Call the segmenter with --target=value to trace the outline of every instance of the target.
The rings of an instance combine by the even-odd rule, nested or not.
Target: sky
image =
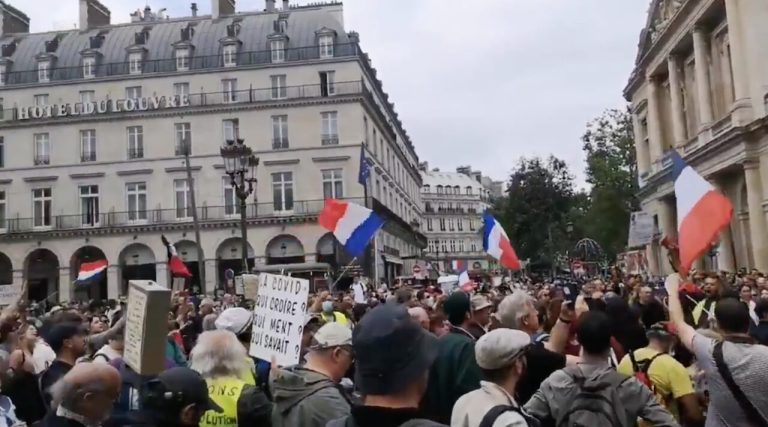
[[[461,165],[470,165],[495,179],[506,179],[520,157],[555,155],[568,163],[579,187],[584,185],[584,159],[580,137],[584,133],[586,123],[606,109],[624,106],[622,91],[632,70],[640,31],[645,23],[649,0],[345,0],[345,29],[359,32],[363,49],[368,52],[387,92],[413,142],[419,159],[443,170],[452,170]],[[30,16],[32,32],[75,28],[79,0],[5,0]],[[100,0],[112,11],[112,23],[129,21],[129,13],[148,4],[156,11],[164,7],[172,18],[189,15],[190,0]],[[259,10],[264,8],[264,0],[237,0],[237,10]],[[201,15],[210,13],[210,0],[197,0]],[[292,0],[291,4],[308,4],[307,0]]]

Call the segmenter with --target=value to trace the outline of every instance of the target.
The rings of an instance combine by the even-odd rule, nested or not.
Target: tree
[[[582,138],[587,164],[586,172],[587,182],[591,185],[590,198],[591,202],[585,218],[584,232],[599,243],[611,260],[626,247],[629,228],[629,220],[631,212],[638,209],[638,201],[635,195],[638,190],[638,181],[631,114],[628,108],[623,110],[615,109],[607,110],[599,117],[588,123],[586,131]]]

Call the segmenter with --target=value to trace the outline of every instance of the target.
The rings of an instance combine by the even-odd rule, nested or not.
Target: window
[[[452,193],[452,187],[448,186],[446,186],[444,191],[445,191],[446,196],[447,195],[451,195]]]
[[[140,86],[134,86],[132,87],[127,87],[126,89],[126,93],[125,95],[126,99],[132,99],[136,100],[142,97],[142,87]]]
[[[147,220],[147,199],[146,182],[137,182],[135,183],[130,183],[126,184],[126,188],[128,211],[128,217],[129,221],[143,221]]]
[[[97,185],[79,186],[81,225],[86,226],[94,226],[99,224],[99,190]]]
[[[342,169],[331,169],[329,170],[323,170],[322,173],[323,190],[324,198],[327,199],[331,198],[338,199],[343,198],[343,182]]]
[[[96,161],[96,134],[94,129],[90,129],[88,130],[81,130],[80,133],[81,158],[81,162],[87,162]]]
[[[128,136],[128,159],[139,159],[143,158],[143,126],[131,126],[127,128]]]
[[[276,116],[272,116],[273,142],[272,147],[274,149],[285,149],[289,148],[288,132],[287,121],[287,115],[280,115]]]
[[[192,149],[191,123],[177,123],[174,125],[175,129],[175,156],[181,156],[187,154],[191,155],[192,153],[191,147]],[[188,148],[188,153],[185,153]]]
[[[472,252],[477,252],[477,242],[473,240],[470,244],[470,248]]]
[[[272,75],[271,78],[271,95],[272,99],[283,99],[287,97],[286,80],[286,75]]]
[[[1,190],[0,191],[0,230],[5,229],[7,228],[6,219],[7,214],[6,213],[6,195],[5,191]]]
[[[459,231],[463,231],[463,220],[462,218],[458,218],[457,221],[457,230]]]
[[[38,63],[38,81],[42,83],[50,81],[50,61],[42,61]]]
[[[6,65],[0,65],[0,86],[5,85],[7,81],[7,69]]]
[[[82,66],[83,78],[87,79],[96,77],[96,58],[92,57],[85,57],[82,62]]]
[[[444,253],[448,252],[447,251],[447,241],[443,240],[444,241],[440,241],[441,251]]]
[[[443,186],[439,185],[436,188],[437,195],[438,194],[443,194]]]
[[[319,38],[319,54],[321,59],[330,58],[334,57],[334,40],[333,36],[329,35],[325,35],[320,37]]]
[[[458,241],[458,251],[461,252],[465,252],[465,243],[463,240],[459,240],[461,241]]]
[[[380,200],[381,198],[381,188],[379,179],[376,179],[376,182],[375,197]]]
[[[0,137],[0,168],[2,168],[5,166],[4,163],[5,158],[4,155],[4,137]]]
[[[367,116],[364,116],[364,121],[363,119],[364,127],[364,131],[365,145],[369,147],[369,129],[368,120]],[[374,137],[374,141],[375,143],[375,139]],[[375,146],[374,149],[375,151]]]
[[[51,188],[41,188],[32,190],[33,204],[33,227],[51,227],[51,222],[52,201],[51,192]]]
[[[285,61],[285,40],[274,40],[270,42],[271,58],[271,63],[280,63]]]
[[[222,56],[223,54],[223,63],[224,67],[233,67],[237,66],[237,46],[233,44],[223,46]]]
[[[129,74],[142,74],[142,53],[139,52],[129,53]]]
[[[378,154],[377,137],[377,131],[375,127],[374,126],[373,133],[373,147],[374,155],[378,160]]]
[[[293,211],[293,189],[292,172],[279,172],[277,173],[272,173],[273,197],[273,207],[276,212]]]
[[[237,79],[222,79],[223,99],[223,103],[232,103],[236,102],[237,96],[236,97],[237,85]]]
[[[240,202],[237,196],[235,189],[231,184],[231,178],[227,176],[223,178],[224,198],[224,203],[225,215],[228,216],[240,215]]]
[[[474,219],[470,219],[469,222],[470,231],[475,231],[475,221]]]
[[[174,96],[178,97],[180,99],[184,97],[188,97],[190,94],[190,87],[189,83],[185,82],[181,82],[183,83],[175,83],[174,86]]]
[[[332,112],[325,112],[321,113],[322,134],[321,141],[322,145],[335,145],[339,144],[338,129],[338,113],[334,111]]]
[[[184,219],[192,217],[191,204],[191,197],[190,188],[186,179],[178,179],[174,181],[175,198],[176,216],[177,219]]]
[[[427,230],[429,231],[433,231],[433,227],[432,218],[428,218],[427,221]]]
[[[176,66],[177,71],[185,71],[189,70],[190,58],[190,50],[185,48],[175,50]]]
[[[95,91],[91,90],[88,90],[84,91],[80,91],[79,96],[80,94],[80,103],[84,105],[93,103],[95,98]]]
[[[321,96],[325,97],[330,96],[335,94],[335,71],[324,71],[319,73],[320,77],[320,82]]]
[[[455,231],[455,220],[452,218],[451,217],[448,221],[449,232],[450,231]]]
[[[456,252],[456,241],[454,240],[450,240],[450,251],[452,252]]]
[[[34,134],[34,165],[46,165],[50,164],[50,141],[48,133],[41,133],[37,134]]]
[[[49,95],[47,94],[37,94],[39,95],[34,95],[34,105],[40,107],[45,106],[49,104]]]
[[[224,141],[233,140],[233,141],[239,138],[239,119],[228,119],[223,121],[223,127]]]
[[[466,189],[466,195],[472,195],[473,191],[472,193],[472,188],[471,186],[467,186]]]
[[[440,225],[440,231],[446,231],[446,222],[445,218],[441,218],[439,219]]]

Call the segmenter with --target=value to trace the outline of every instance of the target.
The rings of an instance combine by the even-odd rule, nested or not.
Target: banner
[[[258,283],[258,293],[254,310],[253,329],[249,355],[269,362],[274,355],[278,366],[288,366],[298,364],[300,359],[301,341],[307,305],[309,290],[309,280],[265,273],[260,273]]]
[[[629,230],[628,247],[631,248],[643,246],[652,243],[654,232],[654,225],[652,216],[642,211],[639,211],[631,213]]]
[[[241,276],[243,290],[243,294],[245,299],[255,301],[257,297],[258,293],[259,281],[259,276],[252,274],[244,274]]]
[[[16,302],[19,298],[21,294],[22,290],[22,285],[12,285],[0,285],[0,306],[7,306],[12,304]]]

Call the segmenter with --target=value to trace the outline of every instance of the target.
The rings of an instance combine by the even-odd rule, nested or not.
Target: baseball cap
[[[234,333],[236,335],[240,335],[248,330],[253,321],[253,314],[252,312],[241,307],[235,307],[224,310],[216,319],[215,322],[216,329],[221,330],[227,330]]]
[[[517,330],[504,328],[500,328],[489,332],[481,337],[475,344],[475,354],[477,363],[480,368],[490,370],[499,369],[509,365],[516,359],[524,354],[531,344],[530,336],[524,332]]]
[[[312,350],[316,350],[325,349],[333,347],[346,346],[352,345],[352,333],[349,327],[340,324],[335,322],[330,322],[322,326],[313,336],[313,345],[309,348]]]
[[[195,404],[203,411],[212,410],[216,412],[223,412],[222,408],[209,397],[207,384],[200,374],[193,370],[185,367],[174,367],[159,374],[157,378],[149,381],[146,385],[146,389],[142,401],[143,416],[150,419],[144,421],[160,421],[161,414],[179,410],[191,404]]]
[[[355,383],[363,395],[387,395],[399,392],[429,369],[437,356],[437,338],[422,329],[419,325],[412,321],[405,306],[401,304],[382,304],[367,313],[353,331],[353,347],[356,359]]]
[[[490,307],[494,306],[487,297],[483,295],[476,295],[471,298],[471,305],[472,311],[478,311]]]

